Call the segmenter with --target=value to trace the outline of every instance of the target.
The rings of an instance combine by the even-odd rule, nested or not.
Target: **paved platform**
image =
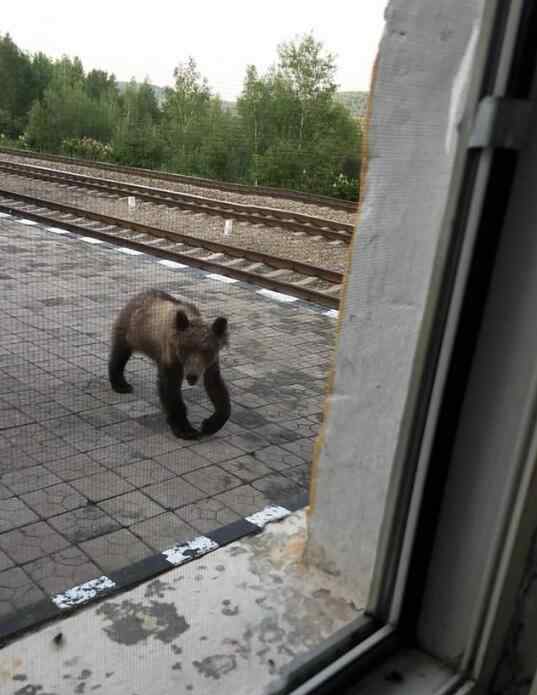
[[[307,489],[312,447],[320,422],[325,379],[335,335],[333,312],[271,295],[248,285],[123,250],[6,217],[0,217],[0,544],[0,623],[44,598],[131,565],[164,549],[226,525]],[[159,407],[153,365],[143,357],[132,358],[126,370],[135,393],[116,395],[107,384],[106,367],[111,322],[127,297],[150,285],[187,296],[210,317],[226,315],[230,321],[231,346],[222,356],[223,373],[230,388],[233,406],[232,418],[217,435],[194,442],[176,439],[169,431]],[[190,418],[195,427],[211,411],[203,390],[196,386],[185,393]]]

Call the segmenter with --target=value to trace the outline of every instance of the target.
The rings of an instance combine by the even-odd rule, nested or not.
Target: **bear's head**
[[[197,318],[190,321],[185,312],[178,310],[176,318],[176,326],[178,339],[177,344],[177,356],[183,367],[183,373],[189,385],[194,385],[201,379],[206,369],[217,362],[220,350],[228,344],[228,320],[223,317],[216,318],[210,325]]]

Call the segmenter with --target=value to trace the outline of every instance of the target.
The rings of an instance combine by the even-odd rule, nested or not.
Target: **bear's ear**
[[[228,322],[226,318],[222,317],[218,317],[212,324],[212,331],[216,336],[221,337],[225,334],[227,330]]]
[[[176,316],[176,327],[179,332],[183,332],[188,328],[190,324],[187,315],[182,310],[178,310]]]

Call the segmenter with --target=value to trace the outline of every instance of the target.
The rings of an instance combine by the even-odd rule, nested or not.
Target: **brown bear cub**
[[[133,352],[144,353],[156,363],[158,370],[158,393],[169,424],[176,437],[192,440],[200,435],[187,419],[187,409],[182,399],[181,388],[184,377],[191,386],[202,378],[207,393],[216,412],[202,422],[201,433],[212,434],[221,429],[230,416],[230,401],[228,391],[220,373],[219,352],[228,342],[227,318],[217,317],[210,326],[202,318],[196,306],[182,299],[177,299],[163,291],[150,289],[133,297],[122,309],[113,326],[112,345],[109,362],[109,378],[113,389],[120,394],[133,391],[124,376],[125,365]]]

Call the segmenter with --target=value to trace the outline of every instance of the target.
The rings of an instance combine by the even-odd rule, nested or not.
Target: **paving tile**
[[[256,512],[271,504],[273,502],[261,492],[250,485],[243,485],[215,496],[215,499],[219,501],[242,517],[247,516]]]
[[[13,497],[14,493],[9,490],[8,488],[3,485],[0,484],[0,500],[8,499],[9,497]]]
[[[88,505],[85,507],[70,511],[55,517],[49,518],[48,523],[52,526],[72,543],[78,543],[96,536],[111,532],[120,528],[120,524],[98,507],[94,505]]]
[[[128,442],[134,440],[144,439],[148,437],[152,434],[151,431],[144,427],[134,420],[127,419],[120,422],[100,428],[101,433],[113,440],[121,442]]]
[[[0,533],[13,529],[38,520],[37,515],[23,503],[24,502],[16,497],[0,500]]]
[[[1,483],[13,491],[14,493],[19,494],[45,487],[62,481],[42,465],[38,465],[21,470],[3,474],[0,480]]]
[[[239,448],[234,446],[227,441],[217,440],[211,440],[207,441],[201,442],[189,447],[189,450],[207,459],[213,463],[218,463],[236,458],[242,455],[243,451]]]
[[[233,446],[242,450],[241,452],[250,453],[259,449],[267,447],[269,443],[263,438],[251,431],[246,430],[242,433],[228,437],[225,441]]]
[[[153,554],[153,550],[126,529],[121,530],[81,543],[81,549],[90,557],[93,562],[106,573],[112,572],[128,566]]]
[[[81,412],[79,415],[81,420],[86,423],[98,428],[118,423],[128,418],[128,415],[117,407],[107,406]]]
[[[141,439],[130,442],[130,446],[139,459],[151,458],[155,459],[159,456],[188,446],[192,444],[191,440],[187,440],[176,438],[171,432],[163,434],[152,434]]]
[[[165,467],[153,460],[144,460],[123,466],[118,473],[136,487],[141,487],[152,484],[155,484],[164,480],[174,477],[174,472]]]
[[[4,570],[14,566],[14,562],[2,551],[0,551],[0,572],[4,571]]]
[[[154,485],[144,488],[144,493],[148,495],[165,508],[168,509],[173,509],[206,497],[206,493],[197,488],[189,483],[181,477],[176,477]]]
[[[184,475],[183,478],[196,487],[211,496],[232,488],[241,485],[242,481],[230,473],[215,465],[213,465]]]
[[[72,485],[83,495],[90,500],[97,502],[124,493],[133,489],[133,486],[127,481],[110,471],[106,471],[72,481]]]
[[[294,441],[301,436],[292,431],[273,423],[254,429],[254,433],[265,439],[270,444],[280,445],[286,443]]]
[[[135,400],[127,403],[123,403],[117,404],[116,409],[119,410],[130,418],[136,419],[150,415],[160,414],[160,419],[165,423],[165,418],[163,417],[159,406],[144,400]]]
[[[212,463],[207,459],[197,454],[190,449],[179,449],[167,454],[154,457],[157,462],[176,475],[181,475],[201,468],[208,467]]]
[[[8,556],[18,564],[23,564],[67,547],[69,543],[45,522],[38,522],[0,534],[0,549],[5,552]]]
[[[22,412],[11,407],[7,408],[0,408],[0,431],[30,423],[35,420],[34,418]]]
[[[0,618],[5,618],[45,598],[45,594],[41,590],[21,568],[16,567],[0,572]]]
[[[48,518],[79,507],[86,505],[87,499],[71,486],[65,483],[61,483],[46,488],[29,493],[21,495],[21,499],[42,518]]]
[[[252,487],[260,491],[273,502],[280,503],[284,502],[288,498],[301,492],[301,488],[291,479],[283,475],[273,473],[270,475],[251,482]]]
[[[310,417],[301,418],[293,420],[287,420],[283,423],[286,429],[295,432],[303,438],[307,438],[316,437],[319,432],[320,426],[319,422],[316,418]]]
[[[230,416],[231,421],[246,429],[256,429],[261,428],[267,424],[267,420],[261,415],[254,410],[235,406],[232,410],[231,417]]]
[[[311,464],[305,463],[296,467],[282,471],[285,476],[291,479],[299,485],[304,488],[308,488],[310,479],[311,469]]]
[[[105,471],[105,468],[84,453],[77,453],[76,455],[46,463],[46,468],[65,481],[70,481]]]
[[[213,498],[200,501],[180,508],[176,510],[176,514],[201,534],[204,534],[240,519],[240,515],[228,508],[221,502]]]
[[[53,594],[64,591],[102,575],[102,571],[77,547],[72,546],[63,550],[25,565],[24,569],[34,582],[48,593]]]
[[[133,450],[128,444],[119,443],[110,446],[100,447],[87,453],[90,459],[108,468],[112,469],[138,461],[146,457]]]
[[[237,459],[219,464],[220,467],[239,478],[244,482],[249,482],[258,478],[268,475],[273,471],[264,463],[249,455],[243,455]]]
[[[303,463],[303,460],[289,451],[279,446],[274,445],[255,451],[254,455],[255,459],[264,463],[270,468],[277,471],[285,470],[294,467]]]
[[[164,512],[165,510],[148,497],[139,491],[134,491],[102,502],[98,505],[106,512],[124,526],[128,526]]]
[[[312,461],[314,444],[315,444],[315,439],[309,438],[302,438],[304,439],[299,439],[293,442],[282,444],[282,447],[296,455],[308,463]]]
[[[129,530],[144,541],[148,545],[158,552],[169,548],[177,544],[190,540],[199,535],[195,529],[170,511],[142,522],[131,526]]]

